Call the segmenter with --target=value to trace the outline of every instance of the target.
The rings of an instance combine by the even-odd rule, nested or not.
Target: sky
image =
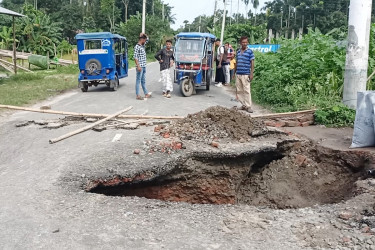
[[[187,20],[191,23],[194,19],[194,18],[200,15],[213,15],[214,9],[215,0],[163,0],[164,4],[169,4],[169,6],[173,7],[172,12],[175,16],[176,20],[174,25],[170,26],[174,29],[178,29],[181,26],[183,26],[183,21]],[[230,14],[231,8],[231,1],[232,3],[232,13],[236,13],[238,8],[238,0],[227,0],[227,8],[228,14]],[[239,10],[240,13],[245,14],[245,5],[239,0],[240,3]],[[218,0],[218,9],[223,9],[224,5],[222,0]],[[271,0],[260,0],[260,5],[258,9],[262,8],[265,2]],[[251,6],[249,3],[249,10]]]

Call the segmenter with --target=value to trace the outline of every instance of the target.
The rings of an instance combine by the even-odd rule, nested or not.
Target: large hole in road
[[[299,208],[322,204],[336,203],[353,197],[355,189],[355,183],[362,174],[363,156],[351,153],[335,151],[318,147],[309,143],[291,142],[281,144],[276,149],[262,151],[234,157],[220,157],[216,155],[211,157],[201,157],[193,156],[175,164],[171,171],[164,174],[159,174],[150,178],[139,175],[133,178],[116,178],[109,181],[98,180],[91,184],[88,191],[113,196],[135,196],[174,202],[186,202],[196,204],[245,204],[283,209],[288,208]]]

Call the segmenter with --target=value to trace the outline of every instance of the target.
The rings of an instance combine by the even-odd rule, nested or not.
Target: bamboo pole
[[[128,111],[134,107],[131,106],[118,112],[112,115],[107,116],[107,117],[96,122],[79,129],[66,134],[54,139],[49,140],[49,143],[52,144],[65,139],[71,137],[75,135],[86,131],[102,123],[120,115],[121,114]]]
[[[10,109],[17,110],[27,111],[31,112],[44,113],[50,114],[65,115],[88,117],[103,118],[108,117],[108,114],[102,114],[84,113],[68,112],[64,111],[44,110],[22,107],[7,105],[1,105],[0,103],[0,108]],[[181,119],[185,117],[177,116],[157,116],[137,115],[119,115],[118,118],[125,118],[146,119],[166,119],[170,120],[175,119]]]
[[[310,113],[314,113],[316,110],[317,109],[313,109],[309,110],[299,111],[293,112],[279,113],[269,114],[253,115],[251,116],[252,118],[275,117],[283,116],[294,115],[306,114]]]
[[[7,70],[11,73],[14,73],[14,69],[12,69],[5,64],[4,64],[0,62],[0,66]]]
[[[16,68],[17,67],[24,70],[28,72],[30,72],[34,73],[34,72],[28,69],[23,67],[16,64]],[[12,63],[2,59],[0,59],[0,62],[2,62],[6,64],[8,64],[12,66],[14,65]]]
[[[372,74],[368,77],[367,82],[369,82],[375,74],[375,69]]]

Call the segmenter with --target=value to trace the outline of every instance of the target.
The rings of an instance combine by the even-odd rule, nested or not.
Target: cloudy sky
[[[184,20],[189,20],[187,21],[192,22],[194,18],[200,15],[212,15],[214,11],[215,0],[163,0],[163,2],[168,4],[173,7],[172,12],[175,16],[176,20],[176,24],[171,26],[173,29],[177,29],[182,25]],[[230,15],[231,9],[232,13],[236,13],[239,8],[239,13],[245,14],[245,5],[239,0],[240,4],[238,9],[238,0],[227,0],[227,9]],[[218,8],[223,10],[224,5],[222,0],[218,0]],[[260,0],[260,5],[259,9],[263,6],[265,2],[271,0]],[[232,2],[232,8],[231,7]]]

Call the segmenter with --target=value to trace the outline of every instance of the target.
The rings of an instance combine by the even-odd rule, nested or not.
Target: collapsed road
[[[104,248],[140,249],[373,249],[375,241],[375,182],[366,172],[373,162],[374,151],[370,149],[349,151],[342,146],[350,143],[350,130],[333,130],[321,128],[308,128],[313,140],[300,135],[303,128],[278,129],[267,127],[265,123],[229,109],[233,104],[228,88],[213,88],[209,92],[201,91],[189,98],[174,96],[170,99],[162,98],[158,78],[158,65],[152,64],[147,76],[149,86],[155,95],[146,101],[135,100],[133,92],[134,74],[122,83],[117,93],[98,88],[86,93],[74,91],[36,106],[49,105],[56,110],[111,114],[127,106],[133,106],[132,113],[171,116],[188,116],[169,124],[147,123],[131,131],[114,127],[98,132],[91,130],[52,145],[48,141],[83,126],[86,121],[81,120],[70,122],[63,116],[33,113],[1,111],[0,124],[0,249],[43,248],[71,249]],[[51,129],[42,121],[63,121],[64,125]],[[258,108],[254,115],[262,113]]]

